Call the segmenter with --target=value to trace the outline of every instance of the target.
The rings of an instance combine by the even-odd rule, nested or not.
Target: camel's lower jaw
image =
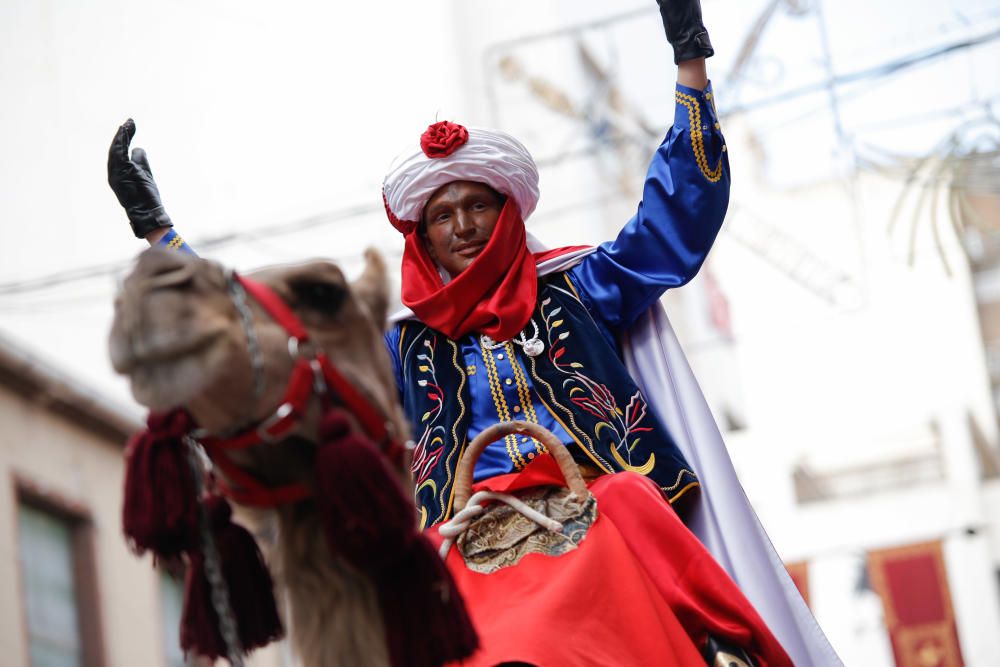
[[[131,375],[138,366],[167,364],[191,356],[202,356],[209,353],[224,337],[225,332],[221,330],[212,330],[200,332],[196,334],[175,331],[131,336],[119,332],[114,326],[109,341],[109,352],[113,368],[120,374]]]
[[[132,394],[136,401],[154,411],[162,411],[186,404],[202,393],[212,380],[203,355],[191,355],[180,359],[169,359],[157,362],[149,361],[134,364],[129,373]]]

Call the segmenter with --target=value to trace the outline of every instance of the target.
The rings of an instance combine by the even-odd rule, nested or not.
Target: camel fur
[[[253,299],[248,298],[263,371],[263,390],[257,395],[245,328],[228,290],[225,270],[218,264],[183,253],[154,248],[143,252],[117,298],[109,345],[114,370],[128,377],[135,400],[154,411],[183,407],[211,434],[222,435],[252,425],[274,412],[280,402],[293,364],[285,332]],[[268,559],[293,646],[306,667],[371,665],[380,667],[389,664],[379,607],[372,583],[329,550],[312,499],[268,510],[237,508],[239,520],[251,528]],[[385,265],[376,252],[368,251],[363,275],[350,284],[336,265],[323,261],[265,269],[247,275],[271,287],[293,310],[309,332],[312,341],[387,419],[387,423],[401,441],[407,440],[409,428],[397,401],[396,387],[382,337],[389,297]],[[312,469],[320,408],[315,398],[293,435],[280,443],[263,444],[233,454],[233,459],[264,484],[314,483]],[[396,470],[404,489],[411,490],[407,461]]]

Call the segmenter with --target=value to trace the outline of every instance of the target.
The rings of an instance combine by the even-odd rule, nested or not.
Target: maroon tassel
[[[220,657],[227,657],[228,651],[218,625],[218,618],[211,601],[211,590],[205,573],[203,555],[199,552],[190,554],[186,576],[184,602],[180,628],[180,644],[186,655],[191,654],[208,657],[214,660]]]
[[[394,667],[436,667],[469,657],[479,646],[478,636],[459,592],[449,571],[435,548],[423,535],[416,534],[406,550],[395,563],[372,574],[377,586],[391,661]]]
[[[184,410],[175,410],[167,413],[150,414],[147,421],[148,430],[133,436],[126,448],[126,465],[124,499],[122,514],[123,528],[132,551],[139,555],[150,549],[159,558],[175,557],[197,541],[198,511],[198,494],[182,437],[195,426],[190,416]]]
[[[254,538],[245,528],[231,521],[231,508],[224,498],[213,496],[205,501],[232,611],[237,625],[240,644],[245,653],[281,638],[283,632],[273,593],[273,583],[265,562]],[[212,603],[211,590],[205,571],[203,552],[193,552],[191,556],[186,582],[185,601],[181,624],[181,647],[187,652],[215,659],[227,656],[227,648],[221,633],[220,623]]]
[[[316,465],[317,501],[331,547],[339,554],[359,569],[366,570],[379,567],[382,561],[396,558],[415,532],[415,512],[413,504],[376,448],[366,437],[352,430],[347,417],[339,410],[326,412],[321,422]]]
[[[391,660],[395,667],[437,667],[451,661],[466,658],[478,647],[478,639],[460,595],[449,572],[431,544],[416,530],[414,506],[383,457],[369,439],[352,430],[343,412],[329,411],[322,419],[316,465],[318,505],[332,550],[369,575],[378,592]]]

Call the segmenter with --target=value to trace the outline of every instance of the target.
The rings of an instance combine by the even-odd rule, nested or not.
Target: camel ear
[[[369,247],[364,254],[366,265],[364,271],[352,284],[352,289],[359,300],[367,309],[370,314],[375,325],[381,330],[385,329],[388,314],[389,300],[389,285],[386,267],[383,257],[375,250]]]

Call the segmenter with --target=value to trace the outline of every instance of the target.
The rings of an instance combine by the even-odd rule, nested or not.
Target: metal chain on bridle
[[[227,284],[234,305],[240,317],[241,322],[247,341],[248,354],[254,379],[254,398],[260,398],[263,394],[265,382],[264,367],[255,328],[253,324],[252,313],[248,304],[246,292],[230,271],[227,276]]]
[[[234,667],[244,667],[242,647],[239,638],[237,622],[232,609],[227,585],[224,579],[219,555],[212,533],[208,509],[204,503],[199,503],[199,529],[205,572],[210,588],[212,604],[219,620],[220,631],[226,647],[228,661]],[[193,437],[185,435],[183,439],[187,449],[187,458],[193,474],[196,491],[200,495],[203,491],[207,457],[204,453],[201,444]]]
[[[212,532],[209,512],[204,503],[199,503],[199,533],[206,577],[209,583],[211,602],[219,621],[219,629],[226,647],[227,659],[233,667],[244,667],[243,651],[239,635],[238,625],[222,570],[221,561]],[[239,316],[246,336],[249,359],[254,378],[254,395],[257,399],[264,393],[264,366],[249,305],[243,288],[230,273],[227,279],[230,294]],[[202,446],[193,434],[184,436],[183,440],[187,448],[187,457],[193,476],[196,491],[200,496],[205,487],[205,474],[211,463]]]

